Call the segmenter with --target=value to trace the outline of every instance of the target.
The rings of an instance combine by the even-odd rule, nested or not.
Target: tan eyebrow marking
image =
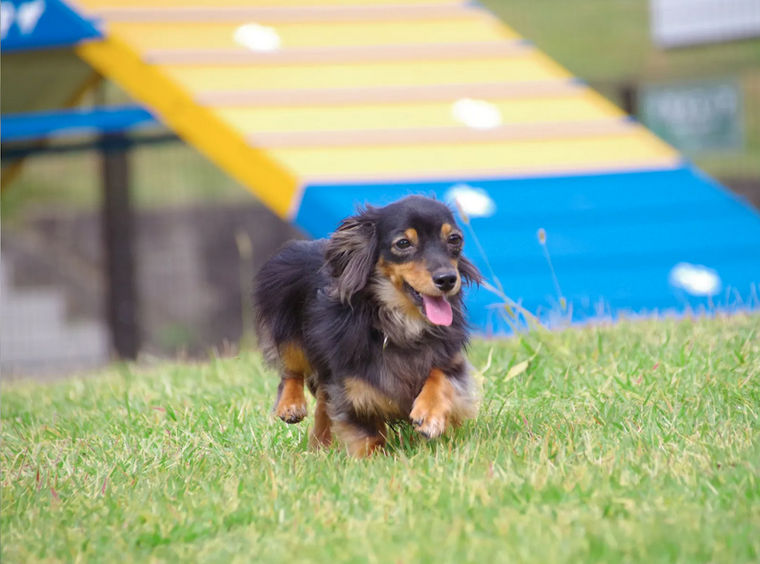
[[[448,237],[451,233],[453,229],[452,225],[448,223],[443,223],[443,224],[441,228],[441,235],[443,239],[447,239]]]
[[[417,246],[419,242],[417,231],[413,228],[409,228],[404,231],[404,234],[409,241],[414,245]]]

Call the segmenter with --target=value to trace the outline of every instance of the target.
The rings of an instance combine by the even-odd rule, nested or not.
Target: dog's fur
[[[268,360],[278,367],[282,376],[275,408],[276,415],[290,424],[301,421],[306,416],[305,382],[316,399],[315,422],[310,441],[313,446],[329,445],[334,433],[355,456],[366,456],[385,445],[386,422],[409,419],[420,434],[432,439],[476,412],[477,396],[464,351],[468,336],[461,294],[462,283],[480,282],[478,270],[461,254],[463,236],[448,207],[432,199],[411,196],[382,208],[370,207],[344,220],[329,240],[291,242],[265,264],[257,276],[254,293],[259,341]],[[440,305],[442,296],[451,305],[450,317],[427,313],[431,301]]]

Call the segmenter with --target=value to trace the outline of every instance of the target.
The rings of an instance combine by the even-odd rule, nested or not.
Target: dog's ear
[[[345,219],[331,237],[327,245],[325,255],[329,272],[334,278],[334,289],[339,299],[345,303],[350,303],[351,297],[365,287],[374,268],[376,260],[377,244],[376,225],[372,207],[356,215]]]
[[[458,269],[462,278],[468,286],[474,284],[472,283],[479,285],[483,279],[481,274],[475,265],[463,256],[460,256],[458,260]]]

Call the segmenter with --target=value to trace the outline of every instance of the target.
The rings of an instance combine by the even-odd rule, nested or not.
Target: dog
[[[364,457],[385,446],[388,423],[407,420],[422,435],[431,440],[476,414],[479,396],[464,352],[469,339],[461,287],[482,281],[477,268],[462,255],[464,237],[449,208],[439,201],[419,196],[410,196],[381,208],[367,207],[343,221],[329,239],[290,242],[264,265],[255,278],[254,297],[258,340],[266,358],[282,375],[273,412],[286,423],[299,423],[307,414],[304,383],[316,399],[315,420],[309,441],[313,448],[330,445],[334,436],[345,445],[352,456]]]

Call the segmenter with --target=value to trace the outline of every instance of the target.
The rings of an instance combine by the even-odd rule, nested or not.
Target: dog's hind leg
[[[309,444],[312,449],[329,446],[332,441],[332,423],[327,410],[327,396],[326,392],[323,388],[319,388],[316,393],[316,406],[314,415],[315,421],[310,437]]]
[[[307,406],[304,391],[304,380],[311,370],[303,349],[297,343],[287,343],[279,347],[279,355],[283,369],[274,411],[279,418],[288,423],[298,423],[307,415]]]

